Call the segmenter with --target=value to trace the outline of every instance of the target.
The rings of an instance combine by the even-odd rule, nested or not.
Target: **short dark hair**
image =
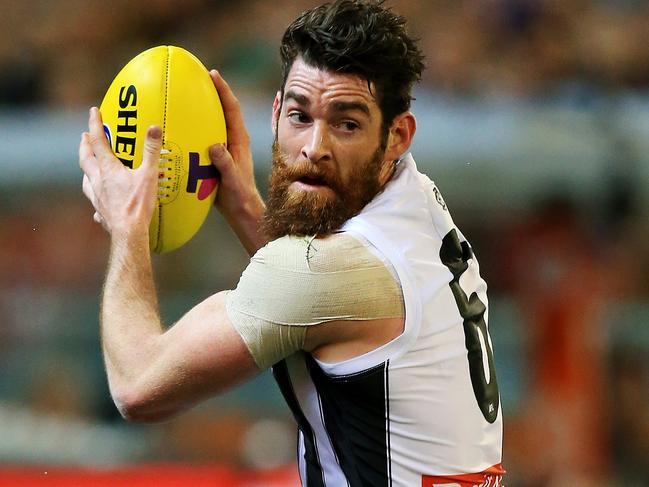
[[[306,63],[321,69],[356,75],[374,84],[376,99],[382,114],[384,131],[386,131],[396,116],[408,110],[412,99],[411,92],[413,84],[421,78],[424,57],[415,40],[408,35],[405,28],[406,20],[382,5],[384,1],[356,0],[337,0],[304,12],[288,26],[282,40],[280,50],[283,71],[282,94],[290,70],[297,56],[301,56]]]

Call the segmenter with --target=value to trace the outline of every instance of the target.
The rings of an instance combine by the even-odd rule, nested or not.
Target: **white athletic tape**
[[[227,309],[230,319],[246,343],[258,365],[263,369],[302,348],[307,326],[337,320],[368,320],[393,317],[402,317],[404,313],[403,298],[400,286],[383,262],[364,244],[352,236],[342,233],[319,239],[287,236],[274,241],[258,251],[243,274],[236,289],[228,294]]]

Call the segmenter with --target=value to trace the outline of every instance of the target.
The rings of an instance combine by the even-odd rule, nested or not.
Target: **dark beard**
[[[269,192],[266,211],[262,221],[263,230],[270,241],[285,235],[329,235],[338,229],[348,220],[359,213],[380,191],[379,174],[384,151],[380,146],[370,159],[355,166],[346,185],[341,181],[338,174],[327,172],[322,166],[305,161],[290,166],[285,163],[276,140],[272,147],[273,164],[269,182]],[[302,178],[309,178],[327,186],[333,191],[334,196],[326,196],[310,191],[288,191],[290,184]]]

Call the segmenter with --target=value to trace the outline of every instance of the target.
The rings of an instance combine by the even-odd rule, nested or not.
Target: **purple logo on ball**
[[[206,165],[200,165],[200,153],[193,152],[189,152],[189,172],[186,190],[189,193],[196,193],[197,191],[198,182],[201,181],[197,196],[199,200],[203,200],[209,196],[216,188],[218,180],[218,172],[214,166],[210,163]]]

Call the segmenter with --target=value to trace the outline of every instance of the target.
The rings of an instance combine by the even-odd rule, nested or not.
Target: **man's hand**
[[[223,108],[226,122],[228,143],[227,148],[222,144],[216,144],[210,148],[210,154],[211,160],[220,173],[220,186],[214,203],[233,229],[250,255],[254,253],[268,241],[259,230],[259,221],[265,210],[265,206],[255,184],[252,154],[250,144],[250,138],[245,125],[240,105],[229,86],[216,70],[211,70],[210,74],[219,95]]]
[[[95,212],[94,219],[102,224],[113,239],[125,237],[135,232],[148,234],[149,225],[154,210],[157,192],[159,159],[162,142],[161,138],[162,132],[159,126],[150,126],[146,134],[142,164],[135,170],[125,167],[113,153],[104,133],[101,116],[97,108],[90,108],[89,122],[89,132],[82,134],[79,150],[79,164],[84,173],[83,184],[83,192],[93,205]]]

